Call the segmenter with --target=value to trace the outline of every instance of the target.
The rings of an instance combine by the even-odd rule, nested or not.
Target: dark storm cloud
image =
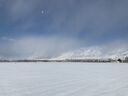
[[[118,31],[119,28],[121,32],[123,30],[125,30],[128,25],[128,21],[127,16],[128,18],[128,11],[127,13],[128,8],[127,3],[128,5],[128,1],[126,0],[80,0],[34,0],[10,0],[6,2],[6,10],[9,17],[14,21],[22,20],[22,25],[21,23],[20,27],[27,25],[25,26],[28,26],[29,22],[31,26],[27,27],[29,28],[33,25],[32,22],[35,23],[40,26],[38,21],[38,17],[39,18],[41,22],[41,19],[51,20],[48,22],[49,24],[48,28],[51,32],[51,30],[55,30],[55,32],[62,32],[65,34],[69,34],[71,33],[76,34],[82,32],[89,32],[93,33],[94,36],[98,34],[101,34],[107,32]],[[46,14],[41,14],[42,9],[43,10],[46,11]],[[26,21],[23,22],[24,18]],[[41,25],[43,22],[42,20]],[[42,15],[42,17],[39,16]]]

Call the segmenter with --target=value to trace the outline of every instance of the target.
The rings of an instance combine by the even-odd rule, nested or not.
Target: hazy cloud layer
[[[3,37],[2,40],[4,42],[6,42],[0,47],[0,51],[1,55],[0,53],[1,56],[0,57],[11,58],[15,59],[20,58],[30,58],[28,59],[35,58],[47,58],[54,57],[60,55],[60,53],[66,52],[72,50],[76,49],[74,48],[78,48],[83,44],[78,43],[79,41],[80,40],[75,40],[72,38],[68,39],[70,38],[57,37],[59,38],[53,37],[27,37],[15,39],[7,39],[7,37]]]
[[[14,39],[5,37],[1,38],[3,43],[1,44],[0,49],[0,58],[18,59],[31,59],[54,58],[59,56],[64,53],[69,52],[73,50],[77,50],[81,48],[91,48],[95,49],[99,48],[104,49],[105,53],[107,54],[112,52],[117,49],[119,49],[123,51],[123,47],[124,49],[128,48],[127,42],[123,41],[119,41],[121,40],[115,42],[103,44],[104,45],[92,46],[85,46],[84,42],[80,42],[80,41],[73,38],[69,38],[57,37],[59,38],[53,37],[43,37],[39,36],[37,37],[26,37]],[[96,55],[95,53],[94,55]]]

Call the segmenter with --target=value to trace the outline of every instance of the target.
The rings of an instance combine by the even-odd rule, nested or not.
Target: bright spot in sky
[[[48,11],[46,10],[42,10],[41,13],[44,14],[48,14]]]
[[[44,10],[42,10],[41,13],[44,14]]]

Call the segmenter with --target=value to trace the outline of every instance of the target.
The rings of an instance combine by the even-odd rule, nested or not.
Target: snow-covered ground
[[[92,63],[86,64],[88,63],[0,63],[0,96],[128,96],[128,64],[114,64],[106,63],[104,64]]]

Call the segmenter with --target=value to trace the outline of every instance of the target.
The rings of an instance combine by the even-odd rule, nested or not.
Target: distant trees
[[[121,63],[128,63],[128,56],[127,56],[125,57],[124,58],[124,59],[119,58],[115,61],[117,61]]]
[[[119,58],[117,61],[121,63],[123,61]]]
[[[128,62],[128,56],[125,57],[125,62]]]
[[[0,62],[117,62],[124,63],[128,63],[128,56],[124,57],[122,60],[121,58],[115,59],[107,58],[109,59],[72,59],[58,60],[47,60],[49,59],[43,60],[39,60],[41,59],[37,60],[36,59],[34,60],[35,59],[32,60],[24,59],[26,60],[0,60]]]

